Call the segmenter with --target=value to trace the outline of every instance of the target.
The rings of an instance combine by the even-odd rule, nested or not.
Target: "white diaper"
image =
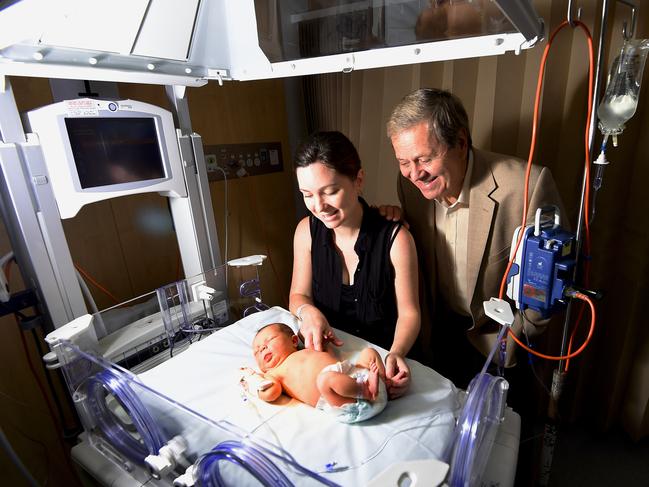
[[[354,403],[348,403],[339,407],[331,406],[321,395],[315,407],[333,415],[339,422],[346,423],[355,423],[367,420],[379,414],[385,407],[387,403],[387,391],[383,380],[379,380],[379,390],[376,399],[372,401],[360,398]],[[331,371],[342,373],[351,377],[359,383],[363,383],[367,382],[370,370],[358,367],[347,360],[327,366],[319,374]]]

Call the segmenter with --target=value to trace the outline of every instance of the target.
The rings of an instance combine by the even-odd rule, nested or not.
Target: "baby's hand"
[[[260,391],[266,390],[273,385],[273,381],[266,379],[260,374],[254,370],[248,367],[241,367],[240,370],[245,374],[240,378],[240,382],[245,389],[249,392],[258,395]]]

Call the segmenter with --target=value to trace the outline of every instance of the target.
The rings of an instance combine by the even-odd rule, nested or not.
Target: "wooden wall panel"
[[[116,299],[112,298],[103,292],[91,282],[87,280],[87,284],[99,309],[104,309],[116,304],[133,296],[133,290],[129,272],[124,259],[124,250],[121,244],[112,203],[108,201],[102,201],[83,207],[76,217],[63,221],[63,225],[73,261],[80,269],[112,294]]]
[[[110,202],[114,218],[115,229],[119,242],[125,267],[132,289],[130,297],[138,296],[151,291],[158,286],[183,277],[179,263],[180,259],[178,246],[167,198],[154,193],[148,193],[125,198],[119,198]]]
[[[292,266],[292,239],[296,223],[292,163],[289,143],[283,84],[283,80],[267,80],[254,82],[227,82],[222,86],[212,83],[200,88],[193,88],[187,91],[193,129],[201,135],[205,145],[236,143],[280,141],[282,145],[283,172],[228,181],[228,237],[229,259],[252,254],[267,254],[269,259],[261,270],[264,298],[269,304],[288,306],[288,291]],[[225,251],[224,200],[225,184],[220,180],[209,184],[222,255]]]

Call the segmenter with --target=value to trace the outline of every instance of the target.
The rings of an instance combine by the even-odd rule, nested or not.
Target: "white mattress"
[[[433,370],[414,361],[409,361],[413,382],[405,397],[390,401],[382,413],[368,421],[354,425],[340,424],[325,413],[288,397],[279,404],[266,403],[249,395],[244,398],[239,382],[241,366],[256,367],[251,350],[252,338],[262,325],[282,321],[297,330],[295,318],[285,310],[276,307],[264,312],[251,315],[191,345],[187,351],[140,375],[144,384],[213,421],[226,420],[287,451],[302,465],[342,485],[363,485],[395,461],[434,458],[440,460],[451,437],[458,406],[457,395],[453,384]],[[357,337],[338,331],[337,335],[345,341],[340,353],[342,359],[351,358],[369,344]],[[336,472],[326,474],[326,465],[335,463]],[[186,432],[191,442],[199,432]],[[383,356],[388,352],[383,349],[375,347]]]

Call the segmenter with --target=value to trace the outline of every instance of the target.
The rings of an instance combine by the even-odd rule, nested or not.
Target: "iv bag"
[[[636,111],[646,56],[649,49],[649,39],[634,39],[625,41],[620,54],[613,62],[604,96],[598,107],[599,128],[604,136],[621,134],[624,129],[624,123],[630,119]]]

